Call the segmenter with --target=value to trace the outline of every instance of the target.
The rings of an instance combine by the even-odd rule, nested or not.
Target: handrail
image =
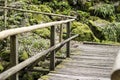
[[[70,31],[71,23],[72,21],[76,19],[66,19],[68,20],[57,21],[46,23],[44,23],[40,24],[27,27],[16,28],[14,29],[5,30],[0,32],[0,40],[4,39],[10,36],[10,52],[11,50],[10,58],[10,62],[12,67],[9,69],[5,71],[0,74],[0,80],[4,80],[8,78],[9,76],[11,80],[18,80],[18,74],[17,74],[18,72],[32,63],[36,62],[41,57],[44,55],[45,55],[50,52],[50,68],[48,69],[53,70],[55,70],[55,58],[56,48],[57,50],[65,44],[67,45],[66,48],[66,57],[70,57],[70,40],[78,36],[78,34],[71,37],[70,36],[71,32],[70,34],[71,29]],[[50,43],[51,43],[50,48],[39,53],[33,56],[22,62],[18,64],[18,44],[17,35],[23,33],[32,31],[38,29],[45,28],[47,27],[51,27],[50,32],[51,30]],[[67,38],[67,39],[55,45],[55,27],[56,25],[60,25],[61,24],[66,24]]]
[[[10,36],[22,33],[27,32],[38,29],[47,27],[51,26],[65,23],[70,22],[76,19],[70,19],[68,20],[57,21],[53,22],[45,23],[40,24],[27,27],[18,28],[6,30],[0,32],[0,40],[1,40],[9,36]]]
[[[113,69],[111,76],[111,80],[120,80],[120,49],[119,51],[115,61]]]
[[[26,12],[38,14],[42,14],[52,16],[64,17],[67,18],[76,19],[76,17],[64,15],[57,14],[51,13],[41,12],[30,10],[26,10],[14,8],[8,7],[0,6],[1,9],[6,9],[19,11],[24,12]]]
[[[60,43],[59,43],[52,47],[39,53],[35,55],[30,58],[29,58],[26,60],[11,68],[0,74],[0,80],[4,80],[11,76],[12,75],[16,73],[30,64],[34,62],[44,55],[45,55],[55,49],[61,46],[62,45],[66,44],[65,43],[78,36],[78,35],[78,34],[71,37]]]

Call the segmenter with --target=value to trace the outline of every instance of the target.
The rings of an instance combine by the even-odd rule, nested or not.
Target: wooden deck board
[[[120,47],[118,46],[113,46],[97,45],[85,45],[81,44],[76,48],[72,48],[77,51],[74,52],[74,50],[70,59],[67,59],[65,60],[57,67],[55,72],[52,72],[47,75],[49,77],[46,79],[41,78],[38,80],[110,80],[110,76],[111,72],[114,62],[115,58]]]

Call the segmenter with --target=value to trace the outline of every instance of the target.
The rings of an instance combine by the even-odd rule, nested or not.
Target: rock
[[[98,41],[98,40],[94,35],[90,29],[88,25],[80,23],[81,22],[74,22],[72,25],[72,33],[79,34],[80,34],[79,37],[76,38],[77,41]]]
[[[102,32],[102,29],[109,24],[109,22],[101,19],[99,19],[95,21],[91,21],[91,19],[89,22],[89,26],[92,31],[97,38],[101,40],[99,41],[105,40],[105,36]]]

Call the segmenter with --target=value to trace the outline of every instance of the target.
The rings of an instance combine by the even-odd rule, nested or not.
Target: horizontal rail
[[[111,78],[111,80],[120,80],[120,49],[116,58],[115,62],[112,73]]]
[[[8,37],[9,36],[10,36],[22,33],[26,32],[30,32],[30,31],[38,29],[43,28],[50,26],[61,24],[73,21],[74,20],[76,19],[68,19],[70,20],[57,21],[53,22],[45,23],[40,24],[27,27],[18,28],[6,30],[0,32],[0,40],[1,40]]]
[[[66,43],[72,39],[77,37],[78,35],[78,34],[71,37],[60,43],[59,43],[52,47],[39,53],[35,55],[30,58],[29,58],[26,60],[11,68],[7,70],[0,74],[0,80],[4,80],[7,79],[7,78],[21,70],[30,64],[34,62],[44,55],[45,55],[50,52],[62,45]]]
[[[18,9],[9,7],[0,6],[1,9],[6,9],[19,11],[24,12],[26,12],[38,14],[42,14],[52,16],[56,16],[69,18],[76,19],[76,17],[64,15],[57,14],[51,13],[41,12],[29,10]]]

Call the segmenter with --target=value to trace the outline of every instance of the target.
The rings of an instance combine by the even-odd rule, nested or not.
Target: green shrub
[[[24,52],[20,55],[20,61],[23,61],[29,58],[28,53],[26,51],[22,51]]]
[[[0,63],[0,72],[4,70],[4,68],[1,62]]]
[[[94,14],[97,16],[104,17],[102,18],[107,18],[114,15],[114,10],[115,12],[114,6],[111,4],[99,4],[93,7],[90,7],[94,10]]]
[[[50,38],[50,30],[47,28],[42,28],[44,29],[40,29],[33,32],[37,34],[44,38]]]
[[[77,19],[82,22],[85,23],[87,22],[87,20],[90,16],[90,14],[89,13],[78,10],[77,13],[78,14]]]
[[[103,29],[103,33],[104,33],[107,40],[109,41],[120,42],[120,23],[116,22],[112,22],[114,23],[111,23],[108,25]]]

